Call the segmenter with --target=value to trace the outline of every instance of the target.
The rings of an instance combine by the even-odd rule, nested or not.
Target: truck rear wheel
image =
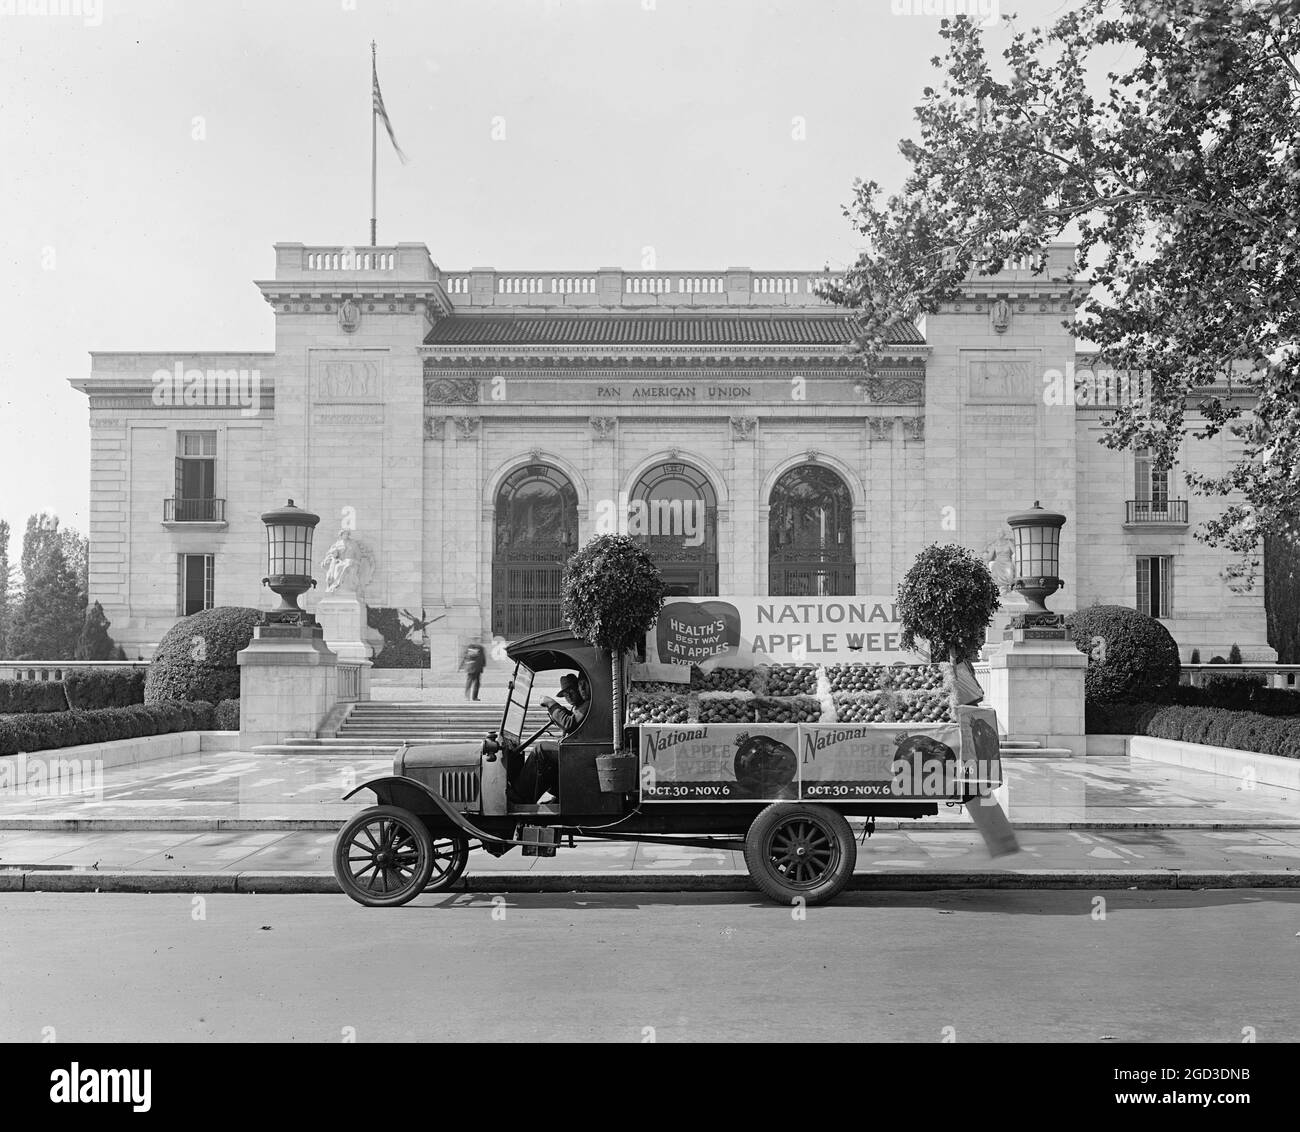
[[[775,803],[762,810],[750,827],[745,842],[745,859],[750,876],[763,893],[778,903],[789,904],[800,897],[809,905],[830,901],[843,889],[852,875],[856,862],[856,844],[846,818],[836,811],[821,805],[801,803]]]

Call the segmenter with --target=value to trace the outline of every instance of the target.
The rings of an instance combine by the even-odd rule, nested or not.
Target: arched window
[[[806,463],[784,473],[774,485],[769,502],[769,592],[774,595],[807,596],[853,595],[855,588],[851,494],[842,477],[827,467]]]
[[[519,468],[503,482],[496,496],[495,510],[492,601],[492,633],[511,639],[560,626],[561,578],[565,561],[578,547],[578,499],[574,486],[560,470],[545,464],[533,464]]]
[[[629,494],[628,534],[640,540],[663,573],[670,596],[701,596],[718,594],[717,507],[716,493],[708,477],[690,464],[672,461],[654,465],[639,477]]]

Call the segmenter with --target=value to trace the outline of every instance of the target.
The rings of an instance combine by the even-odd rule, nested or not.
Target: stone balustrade
[[[101,669],[111,670],[128,668],[147,669],[149,662],[128,660],[118,661],[30,661],[0,660],[0,680],[61,681],[74,672],[86,672]]]

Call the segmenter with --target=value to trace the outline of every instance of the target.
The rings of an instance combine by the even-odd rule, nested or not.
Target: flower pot
[[[633,791],[636,787],[639,758],[634,752],[624,752],[596,757],[596,766],[600,789],[608,793],[627,793]]]

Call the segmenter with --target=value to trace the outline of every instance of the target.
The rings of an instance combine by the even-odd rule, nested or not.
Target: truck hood
[[[394,774],[405,775],[409,769],[430,768],[478,768],[479,764],[482,741],[458,741],[414,744],[400,750],[394,761]]]

